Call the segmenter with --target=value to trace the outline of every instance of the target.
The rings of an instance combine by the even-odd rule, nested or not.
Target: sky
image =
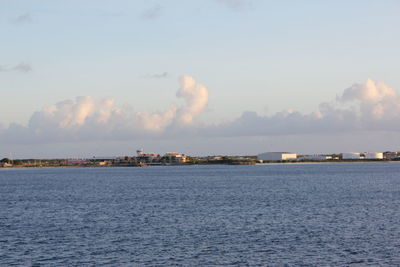
[[[146,1],[118,0],[57,1],[0,0],[0,155],[18,158],[75,157],[133,155],[138,148],[157,153],[176,151],[191,155],[252,155],[268,151],[288,151],[300,153],[327,153],[400,150],[398,136],[400,129],[400,83],[399,75],[400,48],[400,2],[396,0],[354,0],[350,1],[284,0],[279,1],[259,0],[150,0]]]

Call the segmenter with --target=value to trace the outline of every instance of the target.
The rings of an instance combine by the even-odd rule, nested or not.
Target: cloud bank
[[[241,117],[229,123],[210,127],[203,132],[204,134],[226,136],[255,136],[278,135],[301,134],[348,133],[359,131],[400,131],[400,94],[394,89],[382,82],[376,82],[369,78],[364,84],[357,83],[344,90],[343,94],[334,101],[321,103],[318,110],[309,114],[305,114],[289,109],[275,114],[271,116],[259,116],[257,113],[249,111],[244,112]]]
[[[36,112],[31,117],[27,126],[13,124],[6,128],[0,129],[0,136],[3,141],[12,142],[61,142],[95,140],[127,140],[138,137],[158,136],[164,133],[168,127],[183,129],[192,125],[195,116],[199,114],[206,108],[208,101],[208,89],[204,86],[197,83],[191,76],[182,76],[180,79],[180,87],[177,92],[177,98],[184,98],[184,105],[179,105],[173,104],[166,111],[153,113],[141,111],[136,111],[131,107],[127,105],[121,106],[116,106],[114,99],[102,99],[98,100],[90,96],[82,96],[78,97],[74,100],[65,100]]]
[[[207,107],[209,94],[207,87],[197,82],[192,76],[182,76],[179,80],[179,88],[176,94],[177,99],[183,99],[183,104],[173,104],[164,111],[156,112],[135,111],[131,106],[127,105],[118,106],[113,99],[96,99],[90,96],[78,97],[74,100],[66,100],[38,111],[32,115],[27,126],[13,124],[7,127],[0,128],[0,139],[8,143],[13,142],[38,143],[63,142],[97,140],[133,140],[137,138],[154,138],[161,139],[173,136],[215,137],[266,136],[289,135],[312,135],[351,134],[362,131],[377,132],[400,132],[400,95],[396,90],[381,82],[376,82],[370,79],[361,84],[357,83],[344,90],[342,94],[332,101],[321,103],[316,111],[308,114],[304,114],[290,109],[279,112],[271,116],[261,116],[251,111],[246,111],[238,118],[226,123],[214,125],[200,125],[196,117],[202,113]]]

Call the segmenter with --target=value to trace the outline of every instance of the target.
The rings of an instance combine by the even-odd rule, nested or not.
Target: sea
[[[228,165],[136,167],[25,169],[0,169],[0,266],[400,266],[400,163],[388,162],[365,163],[275,164],[246,166]]]

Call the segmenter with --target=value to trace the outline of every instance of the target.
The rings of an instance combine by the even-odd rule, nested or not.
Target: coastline
[[[339,161],[311,161],[295,162],[291,161],[285,162],[269,162],[265,163],[243,164],[228,164],[224,163],[202,164],[184,164],[164,165],[130,166],[98,166],[94,165],[86,166],[81,165],[67,166],[20,166],[0,167],[0,170],[25,169],[58,169],[79,168],[110,168],[133,167],[149,167],[172,166],[178,166],[182,167],[187,166],[207,166],[224,165],[239,166],[237,165],[244,166],[257,166],[280,165],[304,165],[327,164],[343,164],[366,163],[400,163],[400,161],[386,160],[354,160],[346,161],[343,160]]]

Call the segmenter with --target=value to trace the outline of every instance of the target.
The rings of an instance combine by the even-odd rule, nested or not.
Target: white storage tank
[[[365,159],[383,159],[383,153],[381,152],[369,152],[365,153]]]
[[[342,158],[343,160],[356,159],[360,159],[360,153],[356,152],[348,152],[346,153],[342,153]]]

